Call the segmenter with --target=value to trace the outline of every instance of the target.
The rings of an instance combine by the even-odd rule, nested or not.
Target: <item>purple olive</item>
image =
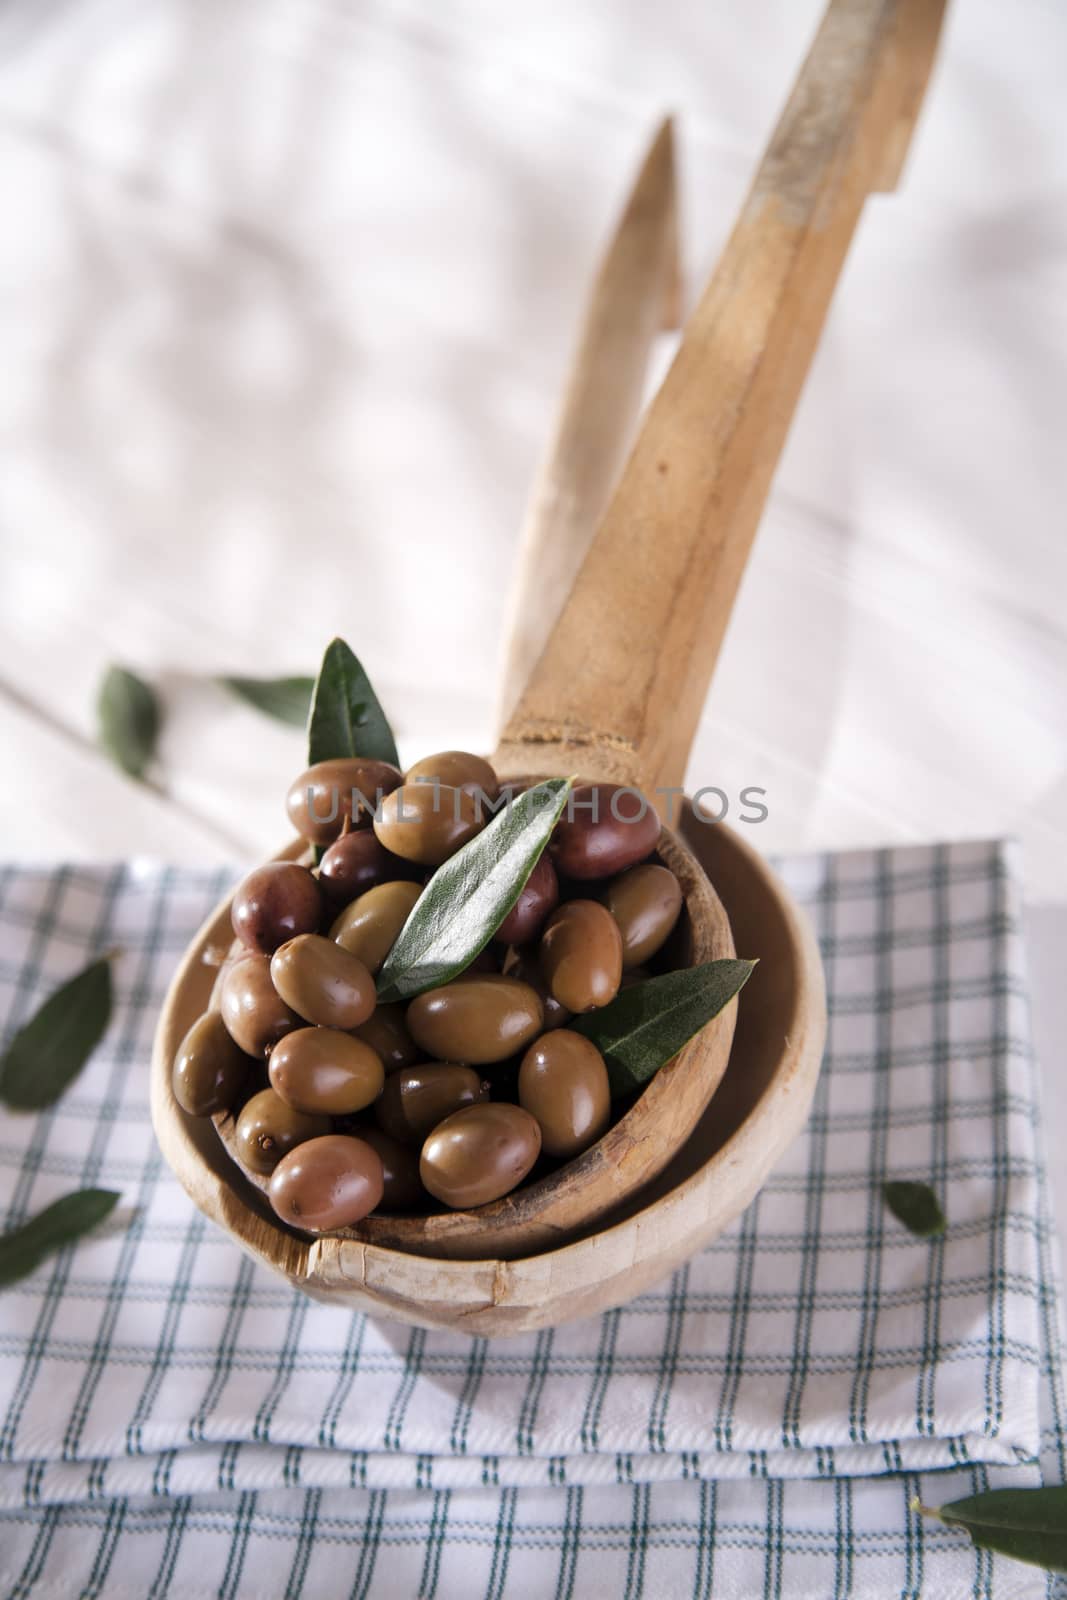
[[[300,934],[317,931],[323,915],[323,896],[319,885],[308,868],[295,862],[273,861],[256,868],[243,879],[235,892],[231,907],[231,920],[235,933],[247,948],[258,953],[270,955],[282,944]]]
[[[559,903],[559,885],[557,875],[549,855],[545,852],[540,857],[514,905],[498,929],[495,938],[511,945],[522,945],[536,937],[548,916]]]
[[[574,790],[556,827],[549,847],[557,870],[565,876],[583,880],[612,877],[647,857],[655,849],[660,833],[660,819],[650,803],[635,789],[603,783],[583,786]]]

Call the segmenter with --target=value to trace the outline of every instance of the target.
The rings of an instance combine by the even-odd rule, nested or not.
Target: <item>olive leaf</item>
[[[894,1180],[883,1184],[883,1196],[891,1212],[917,1237],[930,1238],[943,1234],[946,1226],[946,1219],[938,1198],[930,1187],[920,1182],[905,1180]]]
[[[1067,1571],[1067,1486],[1055,1485],[1030,1489],[999,1489],[954,1501],[937,1508],[925,1507],[916,1498],[911,1501],[911,1510],[967,1529],[976,1546],[987,1548],[1037,1566],[1059,1572]]]
[[[485,829],[436,870],[417,901],[381,969],[378,980],[378,1001],[387,1002],[408,998],[445,983],[463,971],[485,947],[513,907],[541,855],[566,802],[574,779],[550,779],[507,801]]]
[[[47,1257],[90,1231],[111,1212],[121,1195],[117,1192],[99,1189],[87,1189],[68,1194],[51,1204],[22,1226],[0,1237],[0,1286],[6,1286],[28,1275]]]
[[[391,728],[363,667],[345,642],[336,637],[327,648],[313,691],[308,719],[308,764],[344,757],[360,756],[399,765],[399,758]]]
[[[149,685],[128,669],[112,664],[107,669],[101,682],[97,700],[98,740],[104,750],[121,769],[134,778],[141,779],[154,754],[160,723],[159,705],[155,694]]]
[[[622,990],[609,1005],[571,1020],[568,1026],[593,1041],[606,1060],[612,1097],[622,1096],[645,1084],[668,1061],[740,991],[756,965],[755,960],[721,959],[655,977]]]
[[[269,679],[234,676],[223,676],[218,681],[256,709],[279,721],[290,725],[304,727],[308,720],[311,699],[316,681],[310,677],[298,676]]]
[[[0,1101],[15,1110],[37,1110],[53,1103],[79,1073],[101,1039],[109,1023],[112,1006],[110,956],[95,961],[55,990],[35,1013],[17,1032],[0,1057]]]

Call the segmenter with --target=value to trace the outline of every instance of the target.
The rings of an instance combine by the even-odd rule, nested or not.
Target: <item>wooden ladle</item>
[[[508,719],[495,760],[503,775],[572,773],[639,787],[665,809],[678,792],[706,688],[771,477],[846,249],[867,193],[894,183],[930,66],[940,19],[937,0],[833,0],[712,281],[689,322],[679,351],[525,689]],[[762,912],[741,953],[766,956],[743,1001],[759,1043],[758,1092],[732,1131],[707,1131],[686,1143],[680,1121],[651,1118],[638,1131],[653,1153],[642,1182],[663,1166],[654,1203],[593,1227],[604,1170],[579,1187],[588,1240],[549,1249],[537,1217],[511,1218],[518,1235],[480,1244],[477,1260],[436,1261],[420,1255],[414,1237],[399,1251],[351,1237],[302,1241],[265,1216],[260,1196],[233,1183],[173,1100],[168,1077],[175,1047],[211,988],[197,959],[210,930],[189,950],[159,1022],[153,1069],[153,1120],[165,1154],[196,1201],[251,1250],[308,1291],[418,1322],[497,1332],[539,1326],[618,1302],[705,1242],[747,1203],[773,1155],[804,1121],[817,1072],[822,1040],[821,982],[810,940],[784,891],[744,845],[719,825],[711,847],[685,823],[741,919],[748,902]],[[660,847],[684,877],[694,950],[725,949],[730,933],[717,896],[701,888],[685,844],[665,827]],[[667,1069],[697,1124],[709,1082],[722,1070],[706,1031]],[[457,1239],[438,1243],[441,1253],[471,1254],[473,1237]],[[662,1072],[635,1107],[635,1113],[667,1077]],[[776,959],[761,949],[761,926]],[[576,1210],[562,1232],[580,1225]]]

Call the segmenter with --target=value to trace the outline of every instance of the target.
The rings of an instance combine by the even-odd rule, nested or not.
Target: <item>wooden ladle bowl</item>
[[[422,1254],[470,1259],[492,1255],[508,1258],[541,1250],[572,1236],[639,1191],[659,1173],[692,1132],[719,1085],[728,1062],[737,1006],[733,1001],[659,1073],[602,1138],[582,1155],[497,1201],[469,1211],[436,1210],[429,1214],[376,1212],[337,1235]],[[675,938],[686,966],[735,955],[728,919],[710,881],[687,846],[670,830],[662,828],[657,857],[676,874],[684,895],[684,919]],[[185,1031],[205,1007],[197,950],[224,945],[230,933],[229,898],[213,912],[173,987],[164,1012],[160,1049],[173,1055]],[[240,1163],[232,1113],[219,1113],[214,1122],[226,1150],[251,1184],[266,1192],[269,1181]],[[288,860],[300,856],[303,846],[297,841],[281,854]]]
[[[287,1230],[272,1213],[263,1194],[242,1177],[209,1120],[190,1118],[178,1107],[171,1090],[171,1061],[186,1022],[205,1007],[216,975],[203,958],[219,939],[221,907],[189,946],[166,1001],[156,1037],[151,1080],[152,1119],[164,1156],[195,1203],[253,1257],[314,1298],[419,1326],[454,1328],[482,1336],[519,1333],[605,1310],[648,1288],[720,1233],[745,1208],[784,1149],[804,1124],[818,1075],[825,1025],[821,967],[812,936],[782,885],[760,857],[725,827],[700,825],[686,811],[680,830],[711,877],[744,949],[758,940],[764,959],[737,1002],[737,1025],[725,1077],[688,1139],[681,1141],[656,1179],[570,1242],[507,1259],[498,1253],[471,1260],[441,1259],[347,1237],[303,1238]]]

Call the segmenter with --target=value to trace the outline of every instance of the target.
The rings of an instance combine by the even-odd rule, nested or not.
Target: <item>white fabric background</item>
[[[0,171],[7,223],[0,236],[0,531],[6,552],[0,598],[0,809],[7,857],[100,857],[135,851],[200,864],[265,851],[284,834],[278,792],[300,758],[300,738],[217,696],[199,673],[312,671],[325,638],[340,630],[368,662],[410,756],[444,744],[488,745],[498,619],[525,493],[547,429],[587,277],[651,125],[667,109],[679,115],[690,292],[710,269],[820,11],[818,0],[500,3],[426,0],[11,0],[0,20]],[[786,452],[693,754],[692,781],[767,787],[771,812],[759,843],[778,850],[1019,832],[1033,902],[1038,1019],[1052,1125],[1067,1137],[1062,969],[1067,952],[1067,672],[1064,420],[1067,100],[1061,91],[1067,22],[1055,0],[956,0],[902,191],[869,204]],[[91,751],[92,690],[103,662],[119,655],[164,687],[163,796],[126,784]]]

